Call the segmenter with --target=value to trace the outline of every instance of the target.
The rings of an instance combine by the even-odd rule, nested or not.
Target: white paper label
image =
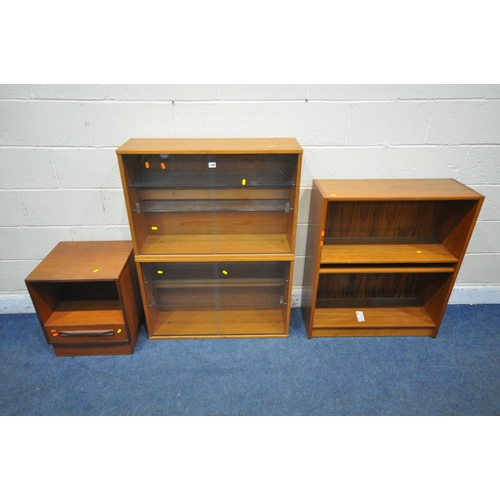
[[[362,311],[356,311],[356,314],[358,322],[363,322],[365,321],[364,314]]]
[[[216,168],[216,162],[209,162],[208,164],[208,168]]]

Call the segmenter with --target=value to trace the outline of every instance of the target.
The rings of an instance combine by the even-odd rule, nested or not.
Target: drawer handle
[[[59,334],[62,337],[67,337],[88,336],[114,336],[114,330],[82,330],[80,331],[60,331]]]

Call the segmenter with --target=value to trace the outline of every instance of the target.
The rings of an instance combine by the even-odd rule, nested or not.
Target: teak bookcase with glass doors
[[[148,336],[152,339],[170,339],[240,337],[288,337],[302,153],[302,149],[294,138],[275,139],[129,139],[117,152],[146,318]]]
[[[452,179],[411,179],[379,180],[314,180],[312,188],[304,280],[302,309],[308,337],[363,336],[436,336],[485,196]]]

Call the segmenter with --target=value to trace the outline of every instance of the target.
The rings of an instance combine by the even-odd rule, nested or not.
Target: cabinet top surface
[[[53,281],[78,280],[87,281],[116,280],[123,269],[132,251],[132,241],[72,241],[58,243],[55,247],[32,272],[25,281]]]
[[[330,201],[343,200],[361,201],[372,200],[436,200],[477,199],[483,198],[483,195],[451,178],[438,178],[434,179],[358,179],[348,180],[344,179],[334,180],[313,180],[314,184],[319,190],[324,198]]]
[[[297,154],[303,151],[296,139],[292,138],[156,138],[132,138],[117,149],[117,154],[159,154],[163,153],[174,154],[285,154]]]

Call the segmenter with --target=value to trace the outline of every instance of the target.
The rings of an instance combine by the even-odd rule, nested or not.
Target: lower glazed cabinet
[[[284,337],[288,336],[291,290],[290,284],[293,262],[289,261],[264,262],[142,262],[138,264],[149,339],[242,338]]]
[[[92,241],[90,242],[60,242],[42,261],[25,280],[31,298],[47,341],[54,349],[57,356],[109,355],[114,354],[133,354],[143,320],[139,285],[130,241]]]

